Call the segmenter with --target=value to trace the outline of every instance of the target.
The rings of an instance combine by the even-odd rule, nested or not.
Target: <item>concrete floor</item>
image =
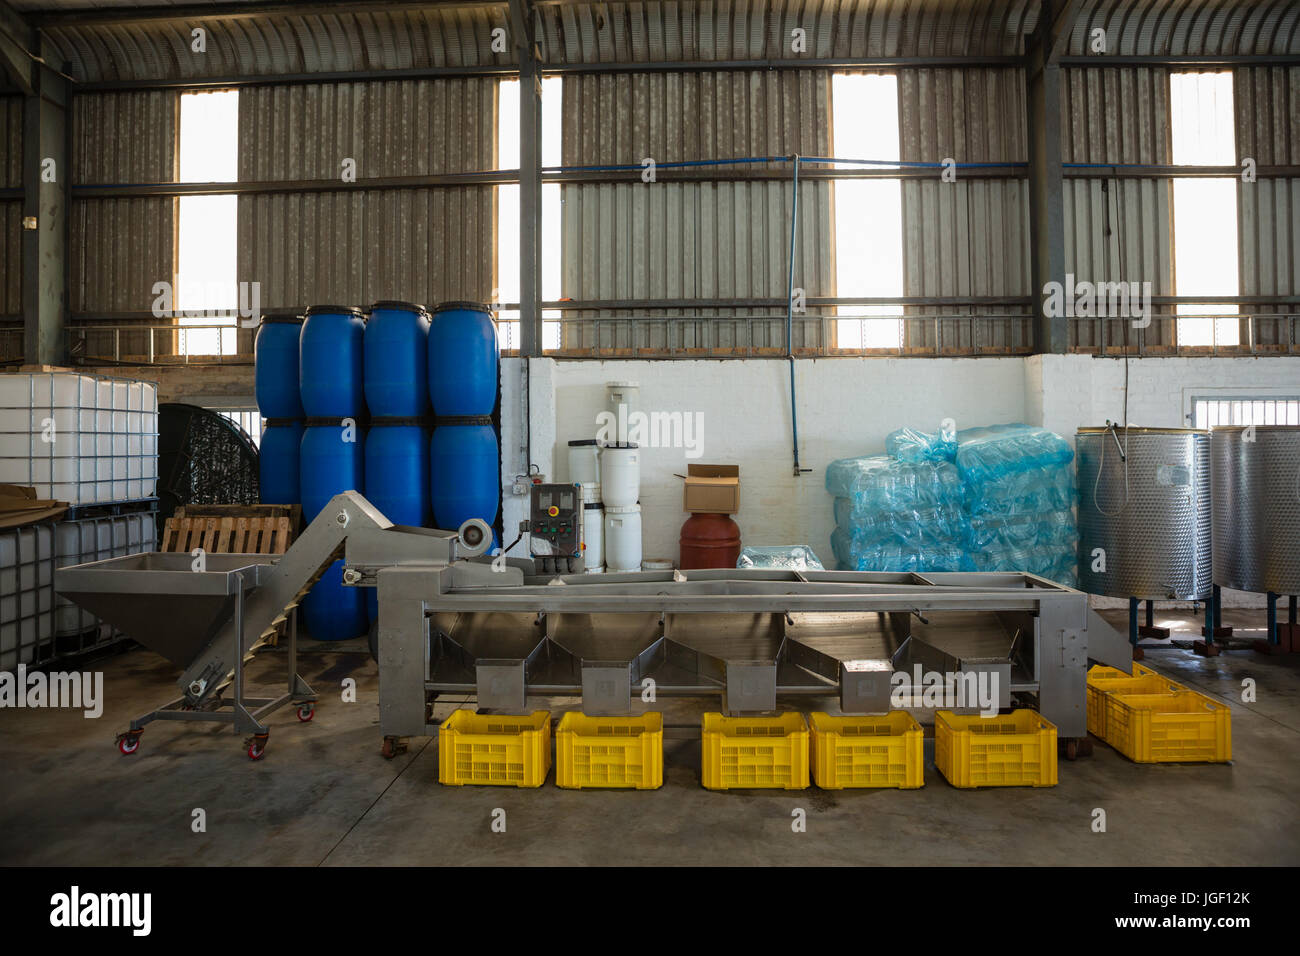
[[[312,645],[303,655],[303,674],[323,696],[315,721],[302,725],[288,709],[275,714],[267,757],[253,764],[230,729],[155,723],[146,730],[138,754],[119,756],[113,738],[130,720],[173,694],[175,671],[161,658],[139,647],[92,663],[105,672],[106,708],[98,721],[67,711],[0,710],[0,864],[70,865],[631,864],[903,864],[1263,865],[1300,863],[1300,658],[1277,659],[1239,650],[1208,661],[1176,647],[1151,651],[1147,664],[1233,706],[1232,765],[1137,765],[1098,742],[1092,758],[1059,763],[1059,786],[1051,789],[956,790],[934,769],[932,740],[926,742],[926,786],[919,790],[706,791],[699,786],[699,742],[682,739],[665,742],[665,786],[645,792],[559,790],[550,779],[540,790],[439,786],[435,739],[414,739],[408,753],[388,762],[379,753],[376,667],[359,645]],[[283,663],[282,651],[260,655],[252,668],[253,684],[272,682]],[[696,722],[702,706],[677,700],[665,708],[668,723]],[[1262,628],[1262,612],[1224,611],[1225,624]],[[338,688],[345,677],[356,678],[358,703],[341,703]],[[1241,680],[1257,681],[1257,702],[1241,703]],[[1157,614],[1190,632],[1198,619],[1176,614]],[[1107,811],[1108,833],[1092,832],[1093,810]],[[206,811],[207,833],[191,832],[193,809]],[[793,833],[791,812],[807,810],[807,832]],[[506,833],[490,829],[494,808],[506,810]],[[1106,614],[1120,627],[1124,612]]]

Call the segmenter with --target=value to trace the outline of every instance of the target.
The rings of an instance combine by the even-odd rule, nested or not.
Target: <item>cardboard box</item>
[[[713,464],[689,464],[687,476],[677,476],[684,478],[684,510],[691,513],[735,514],[739,511],[740,496],[739,485],[739,469],[738,465]]]

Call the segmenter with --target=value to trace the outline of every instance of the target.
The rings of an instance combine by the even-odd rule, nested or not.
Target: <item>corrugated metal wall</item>
[[[1028,185],[1023,178],[985,179],[964,176],[959,169],[955,182],[942,182],[939,177],[903,180],[904,283],[908,296],[977,297],[1019,297],[1031,294]],[[1018,69],[924,69],[899,71],[900,147],[903,161],[939,162],[949,157],[958,163],[1023,162],[1027,154],[1024,74]],[[935,323],[908,322],[904,330],[907,349],[955,351],[1025,351],[1031,344],[1028,307],[1000,306],[988,309],[908,307],[906,315],[952,315],[957,310],[974,316],[972,320],[943,319]],[[986,313],[1014,313],[1027,318],[991,318]]]
[[[456,299],[487,301],[492,291],[494,266],[494,186],[459,186],[400,189],[254,194],[239,197],[239,280],[259,283],[263,308],[304,307],[313,303],[368,305],[379,299],[403,299],[427,304]],[[355,159],[357,179],[477,171],[495,167],[496,79],[445,79],[251,88],[241,91],[239,107],[240,181],[341,180],[344,158]]]
[[[74,190],[70,230],[71,314],[94,324],[99,313],[152,310],[155,283],[174,281],[176,200],[170,197],[78,198]],[[71,158],[73,184],[131,184],[176,181],[177,93],[165,91],[84,94],[73,97]],[[149,346],[145,333],[122,335],[120,345],[122,358],[147,354]],[[113,344],[108,333],[88,335],[87,349],[91,354],[112,355]],[[154,341],[157,352],[169,352],[173,343],[161,336]],[[131,324],[158,322],[150,317]]]
[[[1150,281],[1153,295],[1173,294],[1171,215],[1172,189],[1168,179],[1110,179],[1101,174],[1094,178],[1067,178],[1064,183],[1065,269],[1079,281]],[[1061,86],[1062,156],[1064,163],[1170,164],[1169,145],[1169,71],[1165,69],[1063,69]],[[1080,318],[1070,321],[1070,347],[1088,350],[1123,349],[1127,343],[1151,352],[1173,347],[1175,321],[1155,320],[1144,330],[1133,329],[1129,320]]]
[[[21,359],[23,354],[21,260],[22,232],[21,225],[23,202],[19,199],[0,201],[0,362]],[[0,188],[21,188],[22,124],[23,100],[20,96],[2,96],[0,100]]]
[[[783,303],[786,297],[792,185],[787,182],[671,183],[672,170],[663,170],[656,183],[576,184],[563,186],[563,297],[575,299],[773,298]],[[568,77],[563,88],[563,163],[567,165],[641,164],[647,156],[658,162],[798,154],[825,155],[829,150],[829,73],[749,72]],[[755,310],[716,309],[704,310],[637,309],[569,313],[570,318],[595,321],[565,322],[563,344],[566,351],[658,349],[700,351],[734,349],[762,351],[785,349],[785,319],[754,319]],[[795,283],[809,296],[833,295],[834,267],[829,183],[802,183]],[[796,321],[794,348],[815,349],[823,345],[821,320]],[[724,317],[733,321],[670,320],[684,314]],[[629,321],[628,315],[664,317],[654,321]],[[774,168],[790,174],[789,163],[743,169]],[[784,307],[758,310],[761,316],[784,312]]]
[[[1300,295],[1300,179],[1286,178],[1238,184],[1239,197],[1240,289],[1242,295]],[[1258,165],[1300,165],[1300,68],[1263,67],[1235,70],[1234,95],[1238,157],[1252,157]],[[1290,344],[1294,322],[1256,318],[1255,341],[1262,350],[1283,350]],[[1256,306],[1249,310],[1267,314],[1300,312],[1300,307]]]

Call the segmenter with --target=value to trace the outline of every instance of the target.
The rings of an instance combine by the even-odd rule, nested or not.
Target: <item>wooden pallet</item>
[[[287,516],[269,517],[225,517],[189,516],[181,514],[166,519],[161,551],[188,553],[199,547],[210,554],[284,554],[295,537],[291,518]]]

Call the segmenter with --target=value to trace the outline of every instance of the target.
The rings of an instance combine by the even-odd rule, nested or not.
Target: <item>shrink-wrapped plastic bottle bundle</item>
[[[883,571],[1026,571],[1072,586],[1076,583],[1075,489],[1070,445],[1059,436],[1041,427],[1012,424],[967,429],[945,436],[902,427],[885,440],[889,455],[836,460],[826,470],[826,488],[835,498],[832,549],[841,569]]]

